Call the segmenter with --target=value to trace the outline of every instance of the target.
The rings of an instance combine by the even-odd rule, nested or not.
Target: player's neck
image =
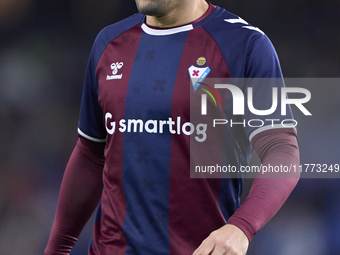
[[[209,4],[204,0],[197,0],[193,1],[182,1],[182,4],[173,9],[165,15],[160,17],[150,16],[146,16],[146,23],[151,26],[156,27],[164,28],[171,27],[175,27],[190,23],[196,20],[205,14],[209,7]]]

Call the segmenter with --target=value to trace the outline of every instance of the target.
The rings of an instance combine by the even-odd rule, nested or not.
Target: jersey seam
[[[208,35],[216,45],[218,47],[219,51],[223,58],[224,62],[225,62],[227,67],[227,71],[230,76],[230,78],[232,78],[229,68],[229,66],[223,53],[220,46],[210,33],[202,26],[201,26],[202,28]]]
[[[97,77],[97,71],[98,65],[105,51],[109,44],[120,36],[124,33],[138,26],[140,26],[140,23],[137,24],[126,30],[122,32],[118,35],[116,36],[111,40],[107,43],[100,54],[100,56],[97,61],[95,67],[95,73]]]

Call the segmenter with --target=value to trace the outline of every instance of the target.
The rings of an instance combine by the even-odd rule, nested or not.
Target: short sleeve
[[[295,125],[296,123],[293,117],[290,106],[288,104],[285,115],[281,110],[281,89],[285,86],[281,69],[276,51],[267,36],[261,33],[256,33],[249,41],[246,58],[246,64],[244,84],[244,88],[243,88],[247,106],[245,111],[244,120],[248,123],[245,126],[245,131],[247,136],[250,141],[255,135],[267,130],[282,129],[295,129]]]
[[[96,74],[96,65],[94,55],[94,50],[92,49],[88,62],[84,81],[84,85],[81,102],[79,123],[78,124],[78,133],[82,136],[90,140],[97,142],[105,142],[106,133],[104,124],[103,119],[103,112],[101,107],[98,101],[98,80]]]

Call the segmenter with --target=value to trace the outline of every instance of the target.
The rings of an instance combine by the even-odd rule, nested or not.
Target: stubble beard
[[[140,0],[135,0],[137,7],[139,11],[140,12],[146,15],[151,16],[160,17],[165,15],[166,13],[167,0],[144,0],[146,1]]]

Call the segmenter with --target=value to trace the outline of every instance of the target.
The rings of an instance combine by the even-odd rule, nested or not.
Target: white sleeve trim
[[[278,129],[282,128],[280,129],[293,128],[297,133],[296,127],[282,126],[284,125],[278,124],[273,124],[275,125],[270,125],[261,127],[252,132],[249,137],[249,141],[251,141],[254,137],[255,136],[260,133],[264,131],[270,130],[273,129]]]
[[[79,134],[80,135],[85,138],[92,141],[97,142],[106,142],[106,139],[100,139],[89,136],[80,130],[80,128],[77,129],[79,130],[77,130]]]

